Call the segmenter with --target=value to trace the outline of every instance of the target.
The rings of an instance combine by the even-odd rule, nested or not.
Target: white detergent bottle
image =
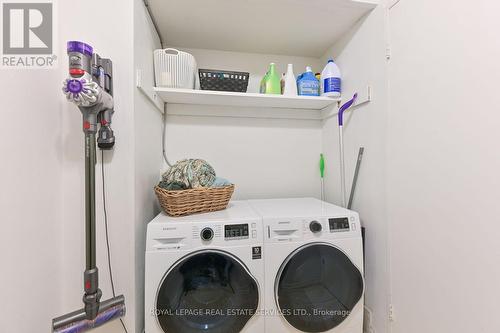
[[[285,78],[283,94],[289,96],[297,96],[297,85],[295,76],[293,70],[293,64],[288,64],[287,71]]]
[[[324,68],[321,74],[321,95],[329,97],[341,97],[341,73],[339,68],[331,58],[327,64]]]

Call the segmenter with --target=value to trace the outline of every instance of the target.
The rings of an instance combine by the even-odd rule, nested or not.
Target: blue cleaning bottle
[[[323,70],[321,74],[321,92],[322,96],[336,97],[337,98],[341,96],[341,79],[342,79],[340,70],[331,58]]]
[[[307,96],[320,96],[320,83],[318,79],[317,79],[312,71],[311,67],[306,67],[306,72],[298,76],[297,81],[297,85],[298,95]]]

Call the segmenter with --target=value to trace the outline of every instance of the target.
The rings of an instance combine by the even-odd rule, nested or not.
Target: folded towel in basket
[[[205,161],[200,159],[186,159],[176,162],[174,165],[170,167],[168,171],[164,173],[162,177],[167,187],[174,187],[180,189],[187,189],[205,187],[209,187],[212,185],[216,178],[215,170]]]
[[[227,186],[232,185],[232,183],[226,179],[220,177],[216,177],[214,181],[211,186],[212,187],[223,187]]]

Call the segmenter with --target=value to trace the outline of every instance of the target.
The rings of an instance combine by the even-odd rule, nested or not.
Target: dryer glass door
[[[179,262],[167,272],[160,286],[157,296],[155,314],[163,331],[168,332],[197,333],[202,332],[213,333],[217,332],[234,333],[240,332],[245,325],[256,312],[259,301],[259,293],[257,283],[244,264],[235,257],[225,252],[213,250],[193,253]]]
[[[328,244],[320,243],[312,243],[299,248],[288,257],[282,265],[276,278],[275,287],[275,295],[277,304],[283,316],[293,327],[303,332],[323,332],[333,329],[345,320],[363,295],[364,285],[361,272],[341,250]]]

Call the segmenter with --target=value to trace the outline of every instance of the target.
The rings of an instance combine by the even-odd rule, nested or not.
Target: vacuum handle
[[[85,132],[85,209],[85,228],[86,250],[86,270],[89,271],[96,268],[96,221],[95,198],[95,176],[96,154],[96,140],[95,133],[91,132]]]

